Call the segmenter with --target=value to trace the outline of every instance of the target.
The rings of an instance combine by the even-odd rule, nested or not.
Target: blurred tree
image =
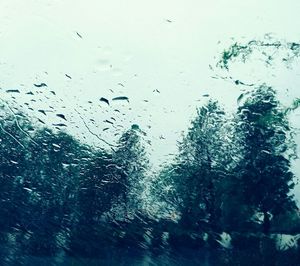
[[[151,199],[149,208],[153,214],[159,218],[165,218],[170,219],[177,222],[178,216],[178,206],[180,202],[176,188],[176,181],[174,177],[174,172],[177,166],[175,162],[171,162],[168,164],[164,165],[162,169],[156,174],[151,181],[150,186],[150,195]]]
[[[221,213],[222,183],[226,177],[226,163],[228,160],[226,151],[227,149],[227,140],[229,137],[227,130],[225,114],[216,101],[209,101],[207,104],[198,110],[197,115],[183,140],[179,145],[179,154],[176,159],[173,174],[174,182],[179,198],[179,207],[181,214],[181,222],[185,227],[192,228],[205,227],[216,231],[219,226],[218,223]]]
[[[127,217],[130,215],[134,214],[135,211],[141,210],[142,206],[142,202],[141,198],[144,188],[143,180],[144,182],[145,175],[148,169],[149,163],[142,141],[143,132],[138,126],[134,124],[130,129],[123,133],[118,142],[117,149],[113,155],[113,159],[116,164],[117,172],[118,179],[121,186],[121,200],[125,210],[125,216]]]
[[[34,135],[34,143],[30,143],[28,153],[28,159],[30,162],[24,172],[24,184],[27,188],[27,193],[29,194],[29,198],[23,212],[22,227],[32,232],[31,236],[25,244],[30,252],[41,253],[41,254],[54,252],[57,248],[57,237],[65,225],[70,224],[74,207],[74,193],[78,182],[80,153],[82,152],[82,148],[76,140],[66,133],[62,132],[55,133],[47,128],[37,129]]]
[[[120,186],[118,181],[115,177],[115,165],[112,161],[112,155],[103,150],[96,151],[90,148],[88,148],[85,158],[81,158],[81,170],[79,176],[79,182],[77,192],[77,200],[76,206],[73,210],[75,219],[72,228],[70,240],[70,246],[72,251],[76,254],[93,256],[99,252],[99,248],[101,248],[100,241],[103,241],[105,237],[105,233],[101,225],[105,222],[103,215],[108,212],[109,212],[120,193]]]
[[[8,110],[3,106],[1,106],[0,138],[0,202],[0,230],[10,230],[19,223],[20,211],[23,207],[27,197],[23,197],[25,192],[24,187],[24,178],[23,174],[28,164],[28,144],[30,140],[30,135],[26,132],[31,128],[31,124],[25,116],[20,113],[15,114]]]
[[[289,152],[291,147],[291,143],[289,138],[290,129],[286,115],[283,109],[276,98],[276,93],[272,88],[265,86],[261,86],[252,92],[242,105],[238,108],[236,128],[236,138],[239,139],[241,150],[241,158],[235,170],[234,184],[233,188],[237,193],[241,205],[247,206],[250,217],[260,212],[263,213],[262,228],[265,233],[268,233],[270,229],[270,221],[271,217],[287,211],[292,210],[296,207],[291,191],[294,186],[293,180],[294,176],[290,169],[290,165]]]

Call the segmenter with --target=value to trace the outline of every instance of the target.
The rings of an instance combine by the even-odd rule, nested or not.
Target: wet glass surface
[[[300,4],[297,0],[279,1],[275,8],[270,0],[258,5],[252,1],[186,1],[95,1],[3,0],[0,4],[0,250],[0,265],[223,265],[300,265],[299,159],[300,47],[298,14]]]

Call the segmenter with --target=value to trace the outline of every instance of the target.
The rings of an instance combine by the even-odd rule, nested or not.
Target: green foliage
[[[250,58],[250,56],[258,55],[267,66],[272,66],[272,63],[275,59],[280,58],[282,62],[290,62],[294,60],[300,56],[300,44],[293,42],[286,42],[281,40],[277,40],[269,35],[267,34],[263,38],[258,40],[254,40],[244,43],[240,43],[236,42],[227,49],[223,51],[221,55],[221,59],[218,61],[217,66],[223,69],[229,70],[231,63],[239,60],[244,63]]]
[[[296,98],[293,102],[291,106],[287,108],[286,107],[285,114],[286,115],[295,110],[299,108],[300,104],[300,98]]]
[[[266,218],[268,214],[275,215],[284,211],[294,209],[296,206],[290,192],[294,185],[293,182],[294,176],[290,169],[290,162],[285,156],[289,146],[287,137],[290,129],[287,118],[276,97],[275,91],[271,87],[262,86],[252,92],[243,105],[239,107],[237,115],[238,121],[235,133],[240,142],[242,156],[235,170],[235,181],[236,190],[240,191],[239,199],[241,203],[249,207],[249,213],[263,212]],[[269,222],[264,220],[264,227]]]
[[[197,115],[183,140],[179,145],[179,154],[175,162],[172,174],[179,200],[179,209],[181,213],[181,221],[184,226],[193,227],[205,227],[217,229],[220,212],[220,198],[222,194],[221,184],[226,177],[225,162],[228,158],[224,155],[227,147],[222,140],[225,136],[223,131],[225,123],[224,111],[218,106],[217,102],[210,101],[209,103],[198,110]]]
[[[23,202],[22,193],[24,193],[23,187],[24,177],[24,173],[28,166],[28,152],[27,147],[30,141],[32,141],[30,135],[26,133],[31,127],[31,125],[27,118],[21,113],[16,114],[16,115],[10,112],[3,106],[1,110],[0,135],[0,151],[1,155],[0,160],[0,207],[1,211],[0,220],[0,227],[5,228],[13,226],[14,224],[18,222],[19,211],[23,206]]]
[[[132,128],[124,132],[120,138],[118,142],[117,148],[113,155],[113,160],[116,164],[117,171],[116,176],[121,186],[121,204],[123,204],[125,209],[126,215],[142,208],[141,197],[142,197],[141,193],[143,190],[143,183],[146,171],[148,171],[149,163],[142,140],[143,132],[137,125],[133,125]]]
[[[246,240],[259,246],[265,243],[268,248],[269,238],[264,242],[259,231],[263,230],[267,233],[276,230],[280,231],[285,226],[297,232],[299,219],[291,192],[294,176],[290,168],[290,150],[294,145],[287,115],[300,106],[297,99],[289,109],[282,108],[273,89],[263,85],[239,98],[240,105],[234,118],[228,117],[216,101],[211,101],[197,110],[197,114],[186,134],[178,145],[179,151],[172,162],[164,167],[150,185],[148,177],[150,165],[143,142],[144,133],[136,124],[122,134],[113,152],[94,148],[83,144],[65,132],[36,127],[22,113],[16,114],[3,109],[1,114],[0,131],[1,148],[0,167],[0,229],[7,237],[6,242],[13,246],[14,240],[8,240],[11,234],[18,240],[18,248],[28,253],[38,255],[53,255],[61,248],[67,252],[90,256],[98,256],[103,245],[155,247],[167,247],[176,248],[181,245],[188,245],[194,248],[208,245],[213,247],[222,245],[220,236],[223,231],[232,232],[236,246],[241,248]],[[145,188],[149,185],[156,210],[156,216],[151,213],[152,208],[145,209]],[[251,237],[246,231],[254,233]],[[291,221],[295,222],[295,226],[291,226]]]

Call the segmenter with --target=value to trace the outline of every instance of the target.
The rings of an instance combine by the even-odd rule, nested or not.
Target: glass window
[[[0,4],[0,237],[0,265],[252,265],[299,265],[300,217],[299,209],[300,189],[298,180],[300,173],[299,151],[300,77],[299,1],[252,1],[248,0],[208,1],[199,0],[177,1],[114,0],[110,1],[2,0]]]

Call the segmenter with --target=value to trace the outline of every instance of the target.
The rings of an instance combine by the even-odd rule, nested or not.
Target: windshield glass
[[[300,219],[299,212],[300,188],[298,181],[300,170],[299,154],[300,78],[299,0],[258,2],[248,0],[210,1],[160,1],[116,0],[110,1],[2,0],[0,6],[0,265],[286,265],[299,264]]]

